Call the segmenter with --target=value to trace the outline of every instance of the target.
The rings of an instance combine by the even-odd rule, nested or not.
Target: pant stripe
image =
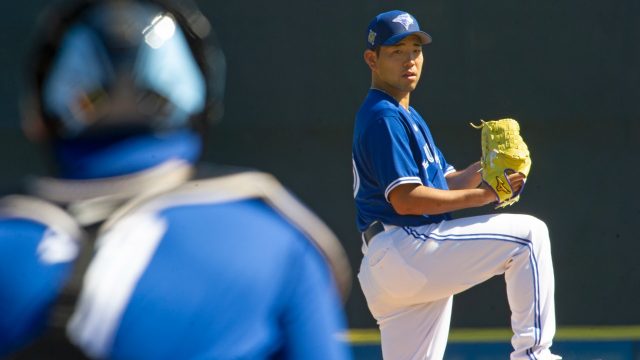
[[[417,239],[424,240],[431,239],[437,241],[443,241],[447,240],[454,241],[493,240],[511,242],[527,246],[530,253],[530,262],[532,269],[534,293],[534,346],[540,345],[541,335],[541,320],[538,266],[532,245],[530,240],[506,234],[479,233],[477,234],[452,234],[442,235],[434,233],[424,234],[419,233],[414,229],[406,226],[402,228],[410,235]],[[533,347],[527,350],[527,353],[531,359],[535,360],[536,358],[533,352]]]
[[[527,349],[527,353],[530,359],[535,360],[539,359],[535,356],[535,355],[532,348],[528,348],[530,349]]]

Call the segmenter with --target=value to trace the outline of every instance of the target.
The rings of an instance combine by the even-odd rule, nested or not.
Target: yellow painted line
[[[554,340],[586,341],[589,340],[606,341],[623,340],[640,340],[640,325],[636,326],[590,326],[562,327],[558,328]],[[511,330],[507,328],[457,328],[451,330],[449,336],[449,342],[509,342],[512,334]],[[380,344],[380,334],[378,329],[350,329],[342,338],[353,344]]]
[[[565,340],[640,340],[640,326],[586,326],[582,327],[572,327],[560,328],[558,329],[556,339]]]
[[[378,329],[349,329],[343,338],[347,341],[354,344],[373,344],[380,343],[380,334]]]

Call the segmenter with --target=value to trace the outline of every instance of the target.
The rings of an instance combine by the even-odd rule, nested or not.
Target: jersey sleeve
[[[436,148],[437,152],[437,154],[441,168],[445,176],[456,171],[456,169],[451,164],[447,163],[447,162],[443,154],[439,148]]]
[[[39,335],[44,329],[53,303],[60,292],[71,270],[78,251],[78,244],[67,235],[34,220],[21,218],[0,218],[0,308],[2,312],[0,319],[0,357],[19,349]]]
[[[333,359],[342,360],[351,359],[351,354],[347,342],[341,339],[346,329],[346,322],[335,284],[328,267],[318,252],[312,246],[306,246],[306,250],[291,262],[290,285],[288,300],[285,307],[282,320],[285,342],[282,352],[283,358],[316,360]]]
[[[410,148],[410,140],[405,126],[399,118],[387,116],[388,117],[380,117],[367,128],[362,139],[364,143],[365,158],[368,159],[373,175],[387,199],[390,192],[399,185],[407,183],[416,183],[421,184],[422,182],[419,176],[419,170]]]

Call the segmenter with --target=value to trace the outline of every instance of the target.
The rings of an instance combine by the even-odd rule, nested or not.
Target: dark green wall
[[[365,28],[376,13],[396,7],[412,12],[435,40],[425,50],[425,67],[419,88],[412,96],[412,104],[426,118],[449,161],[461,168],[479,158],[479,135],[467,123],[507,116],[518,118],[533,156],[532,172],[521,202],[506,211],[532,214],[548,222],[552,238],[557,290],[557,317],[559,325],[640,324],[640,312],[636,307],[640,293],[640,237],[635,227],[640,223],[640,198],[636,189],[639,176],[640,106],[636,99],[640,93],[640,2],[633,0],[586,2],[571,0],[524,2],[506,1],[394,1],[364,1],[305,0],[299,1],[199,1],[213,23],[227,54],[228,70],[225,119],[213,131],[206,158],[212,161],[250,166],[274,173],[325,220],[343,240],[356,273],[360,259],[360,240],[354,224],[350,154],[352,119],[369,85],[369,74],[362,60]],[[1,127],[3,184],[17,180],[23,173],[44,171],[39,156],[19,135],[17,128],[18,74],[37,9],[48,1],[28,1],[6,5],[0,31],[0,85]],[[453,326],[484,326],[507,325],[509,316],[501,277],[458,296],[454,306]],[[356,279],[347,308],[351,327],[374,327]],[[494,212],[488,207],[460,214],[465,215]]]

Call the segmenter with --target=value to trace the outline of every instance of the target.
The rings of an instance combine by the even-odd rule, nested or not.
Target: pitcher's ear
[[[376,51],[368,49],[366,49],[363,56],[365,61],[371,70],[375,69],[377,65],[377,55]]]

